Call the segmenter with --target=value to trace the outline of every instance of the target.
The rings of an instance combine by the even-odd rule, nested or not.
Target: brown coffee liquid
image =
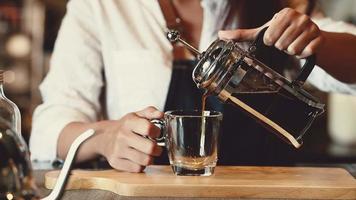
[[[289,95],[289,93],[282,88],[280,91],[274,92],[250,93],[234,93],[228,98],[228,102],[246,111],[260,122],[268,129],[279,136],[283,139],[297,147],[299,142],[295,140],[301,137],[309,127],[317,114],[322,111],[320,109],[307,104],[307,103],[298,99],[294,96]]]
[[[206,105],[206,100],[208,96],[208,94],[206,91],[202,96],[202,105],[201,103],[202,107],[201,112],[202,110],[202,116],[204,116],[204,113]]]
[[[201,130],[200,147],[201,147],[200,150],[200,155],[205,155],[205,148],[204,150],[205,144],[205,137],[206,131],[205,129],[206,125],[205,110],[206,104],[206,100],[208,96],[208,94],[206,91],[202,96],[202,107],[201,114],[202,118],[201,125]]]

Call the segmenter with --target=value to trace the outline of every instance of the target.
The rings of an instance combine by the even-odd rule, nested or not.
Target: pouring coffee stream
[[[260,61],[255,57],[255,53],[264,46],[263,41],[263,37],[266,27],[258,35],[256,39],[250,46],[248,51],[241,48],[232,41],[217,40],[212,43],[205,52],[201,53],[191,45],[182,39],[178,31],[174,30],[167,31],[167,38],[172,42],[179,42],[185,45],[193,53],[197,55],[198,63],[194,69],[192,77],[198,88],[205,90],[205,95],[216,95],[222,102],[231,104],[247,113],[266,128],[294,147],[299,148],[302,144],[302,138],[316,117],[324,112],[324,104],[321,103],[314,97],[301,88],[304,82],[311,72],[315,64],[315,56],[307,57],[299,75],[295,80],[290,81]],[[252,100],[263,96],[267,101],[257,103]]]

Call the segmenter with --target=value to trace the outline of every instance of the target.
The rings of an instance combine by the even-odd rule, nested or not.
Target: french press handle
[[[306,60],[305,64],[302,67],[300,72],[296,79],[292,82],[293,85],[298,86],[302,86],[312,71],[316,63],[316,56],[314,55],[312,55],[304,59]],[[255,40],[251,45],[249,49],[249,52],[252,53],[256,52],[260,48],[264,46],[265,46],[263,39],[265,33],[268,28],[269,27],[265,27],[259,32]]]

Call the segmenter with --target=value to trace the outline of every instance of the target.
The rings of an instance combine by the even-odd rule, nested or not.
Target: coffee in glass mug
[[[218,136],[220,132],[220,127],[222,119],[222,113],[215,111],[182,111],[179,110],[175,111],[170,111],[166,112],[163,120],[153,120],[153,123],[157,124],[161,127],[162,133],[162,137],[157,140],[159,145],[164,146],[167,148],[170,164],[173,170],[176,175],[199,176],[208,176],[213,174],[218,158]]]

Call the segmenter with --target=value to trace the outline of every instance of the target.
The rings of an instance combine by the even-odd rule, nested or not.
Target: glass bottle
[[[21,115],[19,110],[15,103],[14,103],[5,96],[4,89],[4,70],[0,70],[0,116],[5,119],[8,120],[11,125],[12,130],[14,130],[17,134],[21,135]]]

